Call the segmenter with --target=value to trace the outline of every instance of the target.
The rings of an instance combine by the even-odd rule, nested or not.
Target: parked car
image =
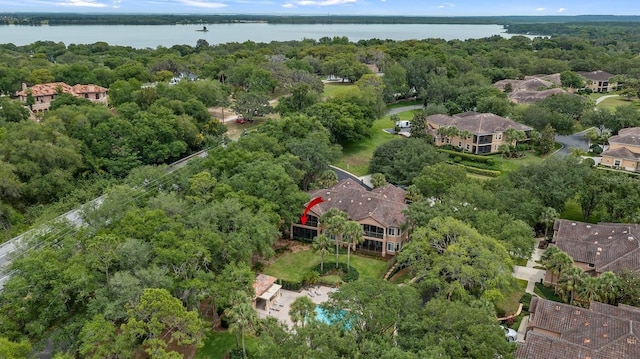
[[[509,328],[505,326],[501,326],[505,332],[505,336],[507,341],[510,342],[515,342],[517,339],[517,332],[513,329]]]
[[[246,120],[241,116],[240,116],[236,118],[236,123],[243,124],[247,122],[247,120]]]
[[[400,128],[407,128],[411,127],[411,123],[410,121],[406,121],[402,120],[404,121],[396,121],[395,126],[399,127]]]

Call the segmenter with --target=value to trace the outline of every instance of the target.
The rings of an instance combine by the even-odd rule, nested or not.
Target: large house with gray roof
[[[617,273],[623,270],[640,271],[640,225],[636,224],[604,223],[593,224],[563,219],[557,219],[554,224],[554,232],[552,243],[572,258],[575,266],[580,268],[586,273],[596,276],[609,271]],[[553,284],[551,280],[558,279],[548,270],[544,281],[549,284]]]
[[[525,343],[518,347],[515,357],[519,359],[633,359],[640,358],[640,309],[622,304],[615,306],[592,301],[588,309],[542,299],[534,296],[531,301],[530,308],[530,316],[525,337]]]
[[[609,138],[609,148],[601,154],[602,158],[601,165],[622,169],[629,171],[640,171],[640,127],[634,127],[630,128],[621,129],[618,134]]]
[[[611,82],[611,80],[614,76],[614,75],[604,71],[596,70],[598,71],[584,72],[581,71],[577,72],[585,81],[585,88],[587,88],[594,92],[608,92],[614,90],[618,86],[618,82]]]
[[[400,188],[390,184],[371,190],[364,187],[360,182],[350,179],[344,179],[330,188],[316,190],[310,192],[311,199],[321,197],[323,201],[310,209],[307,216],[308,218],[305,224],[299,222],[292,224],[290,233],[292,239],[311,241],[325,230],[319,220],[322,215],[331,208],[336,208],[346,213],[349,219],[362,225],[364,233],[364,242],[356,246],[356,250],[371,252],[383,256],[396,254],[409,237],[403,227],[406,222],[404,211],[408,208],[405,201],[406,191]]]
[[[474,154],[486,154],[499,152],[500,145],[504,144],[508,144],[503,134],[507,129],[513,128],[525,132],[528,138],[533,128],[506,118],[490,113],[465,112],[450,116],[442,114],[438,114],[427,116],[426,121],[427,131],[434,136],[434,144],[437,146],[450,145]],[[453,126],[461,132],[467,133],[469,136],[455,136],[451,137],[443,136],[438,134],[438,129],[442,127],[448,127]]]

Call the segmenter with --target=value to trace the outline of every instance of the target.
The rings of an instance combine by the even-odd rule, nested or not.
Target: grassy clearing
[[[369,163],[376,148],[382,144],[398,136],[382,131],[386,128],[393,128],[394,124],[388,117],[375,121],[372,128],[372,137],[358,143],[354,143],[348,144],[343,147],[343,156],[335,165],[352,173],[358,176],[363,176],[368,174]]]
[[[320,256],[316,253],[310,250],[293,253],[286,253],[277,258],[274,263],[265,268],[264,273],[278,278],[293,282],[297,282],[302,281],[304,275],[310,271],[320,263]],[[358,270],[360,278],[383,278],[387,266],[387,262],[377,259],[367,257],[357,256],[352,253],[349,264]],[[347,255],[341,253],[339,259],[340,263],[346,263],[347,259]],[[332,255],[325,256],[325,265],[327,261],[335,261],[335,253]],[[332,278],[326,279],[331,280]]]
[[[565,210],[560,214],[560,218],[565,219],[584,222],[584,219],[581,208],[578,202],[574,199],[569,199],[565,204]],[[596,213],[592,213],[590,217],[588,218],[587,222],[592,223],[597,223],[603,220],[600,215],[596,210]]]
[[[527,281],[518,279],[516,279],[514,285],[508,290],[503,293],[503,298],[495,303],[496,309],[498,316],[510,315],[515,313],[519,309],[520,299],[524,293],[527,285]]]
[[[555,295],[554,291],[551,287],[547,287],[539,283],[535,283],[534,293],[537,295],[542,298],[553,301],[563,303],[563,302],[560,298]]]
[[[196,351],[195,359],[223,359],[226,353],[236,347],[236,339],[235,334],[227,332],[215,332],[211,331],[205,337],[203,346]],[[257,338],[249,336],[245,336],[246,347],[248,352],[257,352]]]
[[[389,279],[389,281],[395,284],[407,283],[411,280],[413,276],[411,272],[408,268],[404,268],[399,271]]]
[[[327,99],[333,97],[336,92],[350,87],[355,85],[353,83],[347,82],[341,83],[343,82],[332,82],[330,83],[325,83],[324,86],[323,98]]]
[[[598,108],[606,108],[612,110],[619,106],[623,106],[636,105],[640,102],[636,99],[630,100],[624,97],[619,96],[617,97],[608,98],[604,100],[597,105]]]
[[[504,158],[499,154],[489,156],[494,159],[500,166],[501,171],[504,173],[512,172],[517,170],[522,166],[536,163],[541,162],[544,158],[532,152],[527,152],[523,157],[514,159],[510,159]]]

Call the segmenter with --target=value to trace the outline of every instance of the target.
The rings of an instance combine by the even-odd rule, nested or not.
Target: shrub
[[[348,271],[346,263],[339,262],[337,269],[335,263],[336,262],[325,262],[324,265],[323,271],[320,270],[320,263],[312,270],[320,275],[328,275],[326,274],[336,275],[340,276],[344,282],[356,281],[359,277],[359,272],[352,265]]]
[[[521,298],[519,302],[523,304],[523,310],[525,311],[529,311],[532,295],[529,293],[524,293]]]
[[[359,276],[359,273],[356,268],[352,267],[351,267],[342,278],[344,282],[352,282],[358,280]]]
[[[438,152],[441,152],[446,154],[450,157],[460,157],[464,160],[468,160],[468,161],[484,163],[494,162],[493,158],[472,154],[463,152],[459,152],[445,149],[441,147],[439,149],[438,147]]]
[[[595,161],[591,158],[587,158],[583,160],[584,163],[591,167],[594,167],[596,165]]]
[[[453,158],[453,162],[455,163],[459,163],[462,162],[462,157],[458,156],[457,156]]]
[[[476,174],[489,177],[497,177],[501,175],[501,172],[497,170],[482,169],[464,165],[460,165],[469,173]]]
[[[277,283],[278,284],[282,285],[282,288],[287,290],[298,291],[302,288],[304,283],[300,281],[301,282],[295,282],[279,279],[278,278]]]

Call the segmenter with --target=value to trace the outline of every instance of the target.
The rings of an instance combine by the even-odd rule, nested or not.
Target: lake
[[[70,25],[48,26],[28,26],[12,25],[0,26],[0,43],[12,43],[19,46],[30,44],[37,41],[47,41],[62,42],[66,44],[90,44],[101,41],[113,45],[130,46],[136,48],[155,48],[159,46],[169,47],[182,44],[194,46],[200,38],[212,45],[233,42],[243,42],[248,40],[259,42],[301,40],[305,38],[316,39],[323,37],[346,36],[353,42],[372,38],[398,40],[437,38],[448,40],[458,39],[462,40],[489,37],[495,35],[510,37],[501,25],[424,24],[282,24],[251,23],[236,23],[232,24],[206,24],[208,32],[196,31],[202,29],[204,25]]]

